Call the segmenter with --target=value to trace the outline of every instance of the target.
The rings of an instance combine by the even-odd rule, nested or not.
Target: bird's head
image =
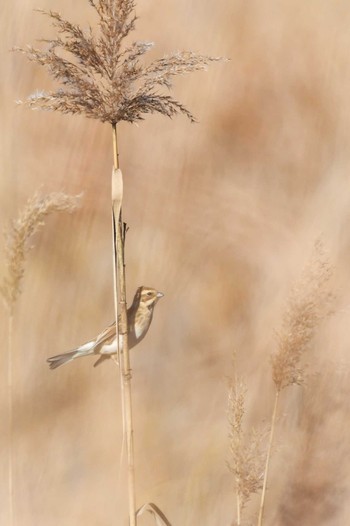
[[[165,295],[163,293],[156,290],[156,289],[149,287],[143,286],[138,288],[136,294],[135,298],[137,298],[139,305],[146,307],[151,310],[155,306],[159,299]]]

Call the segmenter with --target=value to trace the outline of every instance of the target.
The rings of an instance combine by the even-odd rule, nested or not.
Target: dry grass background
[[[138,284],[152,285],[165,293],[147,338],[133,354],[135,423],[138,503],[154,500],[176,526],[229,526],[234,516],[233,483],[225,465],[228,447],[226,381],[233,350],[248,384],[249,423],[269,418],[273,394],[269,357],[275,346],[272,329],[279,328],[288,291],[309,257],[315,238],[321,234],[336,267],[335,289],[339,298],[333,318],[321,328],[309,360],[311,377],[305,388],[290,388],[284,393],[266,507],[266,523],[271,526],[336,526],[350,521],[349,379],[350,257],[350,107],[348,89],[350,78],[350,8],[345,0],[334,4],[297,0],[272,1],[170,0],[162,2],[138,0],[137,38],[156,41],[154,57],[178,48],[231,57],[231,62],[176,82],[176,95],[199,117],[200,125],[191,125],[183,117],[170,121],[154,115],[138,127],[121,124],[121,161],[126,180],[125,216],[129,225],[127,252],[129,300]],[[57,9],[75,22],[92,21],[87,2],[15,0],[1,7],[1,179],[1,223],[4,227],[40,185],[46,191],[85,192],[82,210],[72,216],[51,217],[31,253],[15,321],[15,503],[19,525],[125,524],[126,495],[118,490],[118,463],[121,440],[119,394],[114,364],[94,370],[87,359],[52,373],[44,360],[87,340],[113,319],[112,268],[109,198],[111,165],[110,127],[84,119],[16,108],[13,101],[39,88],[51,87],[46,73],[19,55],[8,54],[8,49],[51,33],[45,20],[33,8]],[[1,524],[6,524],[6,487],[7,458],[1,454]],[[2,413],[6,415],[6,368],[3,360],[1,388]],[[0,449],[6,453],[6,426],[0,436]],[[6,316],[3,310],[1,333],[6,334]]]

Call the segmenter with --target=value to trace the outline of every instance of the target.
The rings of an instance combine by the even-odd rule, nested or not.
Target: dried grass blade
[[[142,506],[136,513],[136,517],[143,515],[145,512],[149,512],[155,519],[156,526],[172,526],[171,524],[162,511],[153,503],[147,503]]]

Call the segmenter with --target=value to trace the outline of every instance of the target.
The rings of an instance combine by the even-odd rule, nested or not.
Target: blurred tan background
[[[311,377],[306,388],[291,388],[284,391],[266,508],[267,526],[337,526],[350,521],[350,434],[349,423],[350,215],[350,8],[348,2],[228,0],[139,0],[136,39],[156,41],[151,59],[181,48],[231,58],[230,63],[212,65],[208,71],[177,79],[174,93],[197,117],[200,124],[192,125],[180,116],[172,121],[153,115],[138,126],[120,125],[121,163],[126,182],[124,214],[130,228],[127,238],[128,299],[140,284],[153,286],[164,292],[147,339],[132,354],[138,506],[149,500],[158,504],[175,526],[230,526],[235,518],[233,482],[225,464],[228,454],[226,403],[232,353],[237,352],[238,367],[248,383],[248,426],[269,420],[273,391],[268,358],[275,347],[274,329],[279,327],[289,289],[307,261],[315,239],[321,235],[336,269],[334,287],[338,297],[335,315],[320,330],[309,358]],[[73,215],[51,216],[29,255],[22,295],[16,309],[14,349],[15,375],[15,496],[16,524],[26,526],[126,525],[126,495],[118,481],[121,440],[119,389],[115,365],[107,363],[95,370],[88,358],[50,372],[45,359],[87,341],[113,320],[110,212],[111,132],[109,126],[78,117],[31,111],[13,103],[36,90],[53,87],[47,72],[7,50],[52,35],[48,21],[32,9],[52,9],[83,26],[95,20],[86,0],[14,0],[1,6],[1,224],[4,229],[38,188],[45,192],[63,190],[71,194],[84,193],[82,208]],[[0,386],[2,404],[0,524],[7,524],[6,347],[6,312],[2,309],[1,328],[4,344]],[[254,517],[258,503],[254,499],[245,516]],[[153,524],[145,517],[140,525]],[[4,271],[3,248],[0,269]]]

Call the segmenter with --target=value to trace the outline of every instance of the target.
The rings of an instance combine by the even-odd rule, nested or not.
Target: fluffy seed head
[[[185,115],[193,122],[195,117],[184,106],[165,91],[172,87],[172,77],[194,71],[206,69],[209,63],[222,59],[197,54],[190,51],[173,53],[145,66],[140,59],[154,46],[152,42],[136,41],[126,47],[122,45],[124,40],[135,27],[136,17],[134,13],[135,4],[134,0],[89,0],[97,15],[99,23],[99,31],[83,30],[78,26],[64,19],[59,13],[51,11],[42,13],[50,18],[57,31],[56,39],[43,41],[45,48],[39,49],[29,46],[17,49],[25,54],[29,60],[36,62],[47,68],[52,77],[62,85],[57,91],[46,92],[38,91],[23,102],[31,107],[74,114],[83,114],[88,117],[115,124],[121,121],[134,122],[142,120],[147,113],[158,113],[170,117],[180,113]]]
[[[266,429],[252,429],[249,433],[244,432],[243,425],[245,410],[245,400],[247,388],[243,380],[238,378],[234,381],[230,381],[228,401],[228,412],[230,451],[230,455],[227,464],[228,468],[234,477],[235,490],[239,498],[240,511],[244,508],[252,496],[260,490],[262,486],[264,469],[264,444],[267,434]]]
[[[6,261],[7,273],[2,280],[0,288],[0,292],[7,308],[11,311],[21,292],[21,283],[24,275],[26,255],[30,248],[33,248],[28,244],[30,239],[44,223],[45,218],[53,212],[67,212],[71,213],[76,210],[81,196],[70,196],[63,193],[53,193],[43,196],[36,193],[33,197],[29,199],[24,209],[5,234],[6,240],[5,251],[6,249]]]
[[[277,341],[278,349],[272,357],[272,374],[277,392],[292,384],[302,384],[304,367],[301,361],[303,356],[309,347],[317,327],[324,318],[331,313],[331,305],[333,298],[329,286],[329,281],[332,275],[332,268],[320,242],[317,242],[310,262],[306,268],[301,279],[292,292],[288,302],[281,329],[277,334]]]

